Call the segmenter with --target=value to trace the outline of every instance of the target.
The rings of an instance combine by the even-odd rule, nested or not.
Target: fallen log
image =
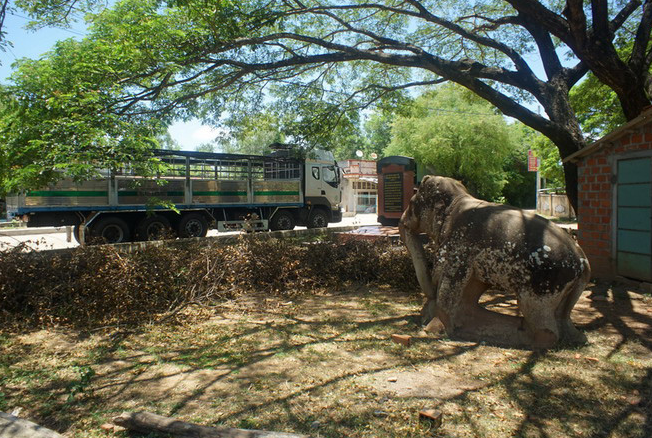
[[[2,412],[0,412],[0,438],[63,438],[63,436],[54,431],[27,420],[19,418],[13,415]]]
[[[146,412],[125,412],[113,419],[113,423],[119,426],[142,433],[149,433],[154,432],[171,435],[180,438],[297,438],[310,438],[307,436],[288,433],[220,427],[211,427],[198,425]]]

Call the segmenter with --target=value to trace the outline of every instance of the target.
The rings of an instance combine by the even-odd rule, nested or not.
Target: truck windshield
[[[336,170],[334,166],[327,166],[323,167],[323,180],[330,185],[334,187],[337,187],[338,181],[338,175]]]

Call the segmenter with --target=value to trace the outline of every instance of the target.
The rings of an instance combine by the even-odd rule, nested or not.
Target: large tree
[[[135,74],[126,73],[119,79],[125,93],[106,110],[133,116],[164,111],[203,112],[204,117],[226,110],[232,112],[264,106],[266,99],[296,97],[311,93],[325,103],[314,110],[342,111],[366,109],[372,102],[397,95],[393,91],[447,80],[463,85],[504,112],[549,137],[565,158],[585,145],[585,139],[569,101],[569,91],[589,71],[615,92],[628,120],[638,115],[650,102],[648,92],[649,68],[652,57],[649,41],[652,22],[652,0],[537,1],[533,0],[481,0],[470,2],[399,0],[370,1],[360,0],[223,0],[218,2],[195,0],[127,0],[95,17],[90,39],[99,43],[126,47],[139,53],[138,63],[144,66]],[[565,164],[565,177],[571,202],[577,209],[577,169],[573,163]],[[623,57],[613,45],[616,38],[633,40],[631,55]],[[338,117],[316,119],[336,123]],[[539,115],[537,104],[546,113]]]
[[[502,190],[507,181],[507,172],[505,168],[509,158],[518,147],[520,136],[516,130],[509,126],[503,117],[495,112],[491,105],[469,92],[456,86],[444,86],[426,93],[416,99],[408,115],[396,117],[392,127],[392,140],[390,145],[385,151],[385,155],[405,155],[414,157],[420,163],[432,169],[439,175],[452,177],[462,181],[474,196],[496,202],[502,195]]]

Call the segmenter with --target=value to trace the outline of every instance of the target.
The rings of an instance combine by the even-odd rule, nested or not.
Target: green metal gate
[[[617,213],[617,274],[642,280],[652,280],[652,213],[651,209],[652,199],[651,183],[652,179],[652,157],[618,160]]]

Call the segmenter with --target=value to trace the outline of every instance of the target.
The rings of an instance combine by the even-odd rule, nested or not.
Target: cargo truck
[[[331,153],[326,151],[312,151],[309,158],[301,159],[293,158],[292,150],[280,149],[267,156],[159,150],[154,152],[163,164],[163,171],[154,177],[137,175],[134,166],[126,165],[117,171],[101,171],[99,178],[81,182],[64,179],[44,188],[8,196],[6,200],[8,217],[17,217],[26,222],[28,227],[59,226],[74,226],[74,236],[79,241],[102,243],[119,243],[140,240],[153,240],[169,234],[183,238],[205,236],[210,227],[220,231],[241,229],[252,230],[291,230],[297,225],[304,225],[310,228],[327,227],[328,223],[341,221],[342,172]]]

